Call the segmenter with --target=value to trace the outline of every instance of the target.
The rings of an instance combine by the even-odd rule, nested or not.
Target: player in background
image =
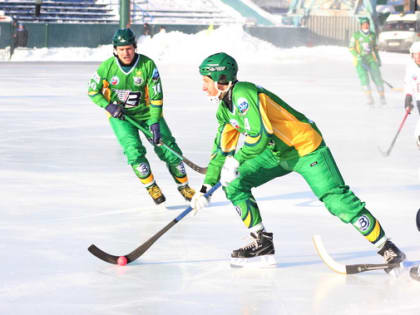
[[[362,87],[367,97],[367,101],[368,105],[373,106],[374,102],[370,85],[369,73],[372,80],[375,84],[380,98],[380,104],[385,105],[386,103],[384,89],[384,84],[380,70],[381,62],[376,41],[376,34],[370,30],[370,22],[368,18],[364,17],[360,19],[361,30],[355,32],[352,36],[350,42],[349,49],[354,58],[354,64]]]
[[[411,57],[409,63],[407,64],[404,82],[405,103],[404,104],[405,110],[411,113],[414,107],[416,107],[419,114],[420,114],[420,42],[414,42],[410,48],[410,55]],[[418,147],[420,150],[420,117],[415,130],[415,140]]]
[[[188,186],[188,179],[183,162],[167,149],[159,145],[161,139],[168,146],[181,155],[181,151],[176,143],[162,114],[163,96],[161,81],[158,70],[153,60],[144,55],[136,53],[136,44],[135,35],[131,29],[120,29],[115,32],[112,40],[114,49],[114,56],[101,63],[96,72],[90,80],[88,90],[88,94],[92,101],[108,113],[109,122],[127,158],[129,164],[156,204],[160,204],[165,201],[165,197],[156,182],[146,156],[146,150],[141,141],[138,128],[124,119],[124,115],[128,115],[153,135],[152,139],[148,139],[154,146],[154,150],[160,159],[165,162],[170,173],[178,186],[178,190],[186,200],[190,201],[195,192]]]
[[[331,214],[336,215],[343,223],[349,223],[371,243],[376,247],[387,263],[399,263],[407,257],[387,237],[380,223],[345,183],[331,153],[315,123],[293,108],[275,94],[253,83],[238,81],[237,76],[238,67],[235,59],[224,53],[217,53],[206,58],[199,67],[203,82],[203,89],[209,97],[218,101],[217,117],[218,127],[207,172],[200,192],[196,193],[191,202],[191,207],[197,210],[206,206],[209,201],[203,194],[219,181],[223,185],[226,196],[233,204],[252,238],[252,243],[233,251],[232,258],[250,258],[274,254],[273,234],[266,230],[256,201],[250,189],[260,186],[275,178],[294,172],[299,173],[306,181],[314,193],[324,204]],[[243,145],[237,149],[239,135],[245,136]]]

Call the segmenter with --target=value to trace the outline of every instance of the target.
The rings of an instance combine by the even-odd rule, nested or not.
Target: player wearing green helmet
[[[241,264],[249,258],[259,258],[263,261],[274,263],[273,234],[265,230],[257,203],[251,191],[252,188],[260,186],[275,178],[294,172],[299,173],[306,181],[314,193],[325,205],[329,212],[345,223],[349,223],[369,241],[379,249],[378,253],[383,256],[388,263],[399,262],[405,259],[405,255],[387,238],[379,222],[345,183],[331,153],[315,123],[296,110],[275,94],[265,88],[250,82],[237,81],[238,67],[233,58],[223,53],[207,57],[199,67],[203,82],[202,89],[211,97],[218,97],[219,104],[216,115],[218,126],[211,157],[203,184],[199,193],[194,195],[190,206],[197,211],[206,206],[210,201],[203,195],[220,180],[222,184],[227,198],[231,201],[251,235],[253,243],[232,252],[232,264]],[[240,135],[244,136],[243,143],[238,149]]]
[[[165,162],[168,169],[175,181],[182,196],[190,201],[195,191],[188,186],[188,179],[183,162],[169,150],[165,147],[159,145],[161,139],[170,148],[182,156],[182,152],[178,146],[163,116],[163,95],[160,74],[153,60],[145,55],[136,53],[136,39],[133,31],[128,28],[117,30],[112,39],[114,50],[114,56],[101,63],[96,72],[89,82],[88,95],[94,103],[108,112],[110,124],[127,158],[128,163],[132,168],[135,174],[144,185],[156,204],[160,204],[165,201],[165,197],[156,182],[146,156],[146,150],[139,136],[139,129],[124,119],[126,114],[145,129],[150,129],[152,136],[149,140],[154,146],[154,150],[160,159]]]
[[[381,62],[376,41],[376,34],[370,31],[370,20],[366,16],[359,19],[361,30],[355,32],[352,36],[349,47],[350,51],[354,58],[354,64],[362,87],[367,97],[367,102],[371,107],[374,103],[370,85],[369,73],[372,80],[375,84],[379,95],[381,104],[385,106],[386,102],[384,92],[384,84],[380,70]]]
[[[203,61],[199,67],[199,71],[201,75],[210,77],[214,83],[214,87],[219,92],[215,95],[209,97],[213,101],[217,101],[222,92],[223,91],[218,89],[218,84],[227,85],[227,90],[237,81],[237,77],[238,67],[236,60],[232,57],[223,52],[214,54],[208,57]]]
[[[120,29],[115,32],[112,41],[114,47],[121,46],[134,45],[132,46],[136,47],[136,41],[134,32],[129,28],[125,29]]]
[[[199,68],[201,76],[202,75],[210,76],[213,81],[225,84],[236,81],[237,77],[238,67],[237,63],[235,59],[225,53],[217,53],[210,56],[203,61]]]

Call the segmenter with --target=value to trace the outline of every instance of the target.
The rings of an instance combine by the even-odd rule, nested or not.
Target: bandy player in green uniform
[[[88,94],[93,102],[108,112],[110,124],[127,158],[129,164],[139,179],[144,185],[156,204],[160,204],[165,201],[165,197],[156,183],[146,156],[146,150],[141,141],[138,128],[123,119],[125,115],[129,116],[145,129],[151,131],[153,138],[148,140],[154,145],[154,150],[160,159],[165,162],[178,187],[179,191],[186,200],[190,201],[195,191],[189,187],[187,176],[183,162],[167,149],[159,145],[160,139],[172,149],[182,155],[181,150],[177,145],[162,115],[163,95],[161,81],[158,70],[153,60],[144,55],[136,53],[136,44],[135,35],[131,29],[120,29],[113,35],[114,56],[108,59],[101,64],[89,82]]]
[[[325,205],[329,212],[345,223],[350,223],[370,242],[378,248],[378,253],[384,257],[387,263],[397,263],[405,260],[405,255],[387,238],[383,229],[379,222],[345,183],[331,153],[315,123],[291,107],[278,96],[256,84],[237,80],[238,67],[235,59],[224,53],[217,53],[206,58],[199,67],[203,82],[203,89],[211,98],[219,100],[217,115],[218,127],[207,172],[200,192],[193,196],[191,207],[197,210],[206,206],[210,200],[203,195],[219,181],[223,185],[226,196],[234,205],[243,222],[250,232],[253,242],[246,246],[232,252],[233,261],[242,261],[246,258],[264,258],[263,261],[271,261],[262,256],[274,254],[273,235],[265,230],[257,203],[251,192],[252,187],[257,187],[275,178],[280,177],[292,172],[297,172],[304,178],[314,193]],[[243,145],[237,149],[239,135],[245,136]]]
[[[376,42],[376,34],[370,31],[370,22],[368,18],[364,17],[365,18],[360,18],[361,30],[354,33],[350,41],[349,49],[354,58],[354,64],[361,84],[368,99],[368,105],[373,105],[374,103],[370,86],[369,72],[372,80],[375,83],[380,99],[381,104],[385,106],[386,102],[384,92],[384,84],[380,70],[381,63]]]

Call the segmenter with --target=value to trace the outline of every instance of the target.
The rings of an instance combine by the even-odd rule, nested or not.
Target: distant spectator
[[[166,30],[164,26],[160,26],[159,28],[159,32],[157,33],[166,33]]]
[[[11,28],[12,33],[13,35],[16,30],[18,22],[15,16],[12,16],[12,26],[11,24],[12,30]]]
[[[18,22],[15,16],[12,17],[12,22],[10,30],[11,32],[10,52],[10,58],[12,57],[14,50],[17,44],[17,26]]]
[[[35,15],[36,17],[40,17],[41,6],[42,4],[42,0],[35,0]]]
[[[144,26],[143,35],[148,36],[152,36],[152,34],[150,26],[148,23],[144,23],[143,28]]]
[[[27,46],[28,38],[28,32],[22,23],[18,23],[18,26],[16,32],[16,47],[25,47]]]

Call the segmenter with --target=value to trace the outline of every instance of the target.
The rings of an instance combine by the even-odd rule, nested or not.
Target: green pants
[[[224,188],[227,198],[233,202],[245,225],[249,228],[261,223],[262,219],[256,202],[251,192],[252,187],[257,187],[277,177],[283,176],[293,171],[297,172],[303,177],[319,200],[323,202],[330,213],[336,216],[346,223],[351,223],[367,238],[374,243],[384,236],[384,232],[372,214],[365,208],[365,204],[345,184],[331,153],[327,146],[322,146],[313,152],[303,157],[285,161],[278,158],[271,150],[267,149],[257,157],[243,163],[239,169],[240,176]]]
[[[143,183],[146,184],[145,179],[152,179],[149,163],[146,158],[146,149],[143,145],[139,133],[139,129],[127,121],[110,117],[109,121],[116,136],[126,155],[128,164],[132,166],[134,171]],[[168,169],[178,184],[185,182],[187,179],[182,160],[163,146],[154,146],[154,150],[158,157],[167,164]],[[176,143],[164,118],[162,117],[159,121],[161,137],[162,141],[169,147],[181,155],[182,155],[182,152]],[[149,130],[149,124],[145,121],[137,121],[144,129]],[[150,143],[152,140],[146,137]]]
[[[377,62],[373,58],[369,58],[361,61],[356,64],[356,69],[361,85],[369,90],[370,88],[369,72],[373,82],[374,82],[376,86],[378,91],[381,92],[384,90],[384,85],[379,66]]]

